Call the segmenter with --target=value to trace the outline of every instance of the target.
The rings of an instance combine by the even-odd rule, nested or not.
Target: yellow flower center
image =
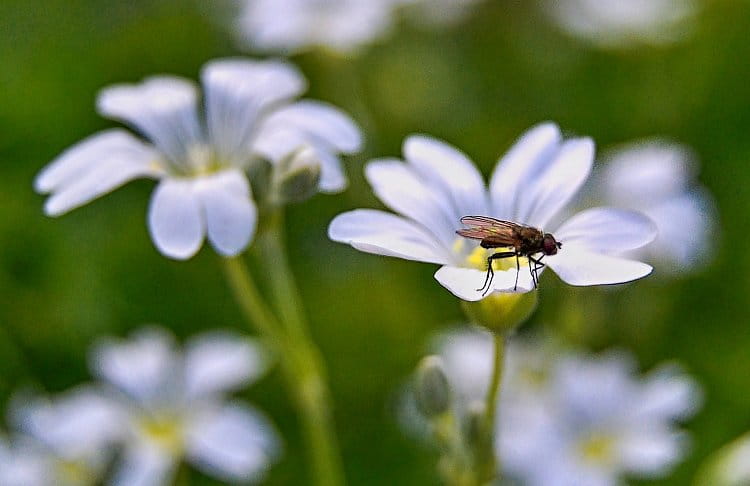
[[[142,433],[160,447],[174,455],[178,455],[183,451],[184,442],[183,423],[178,417],[162,416],[157,417],[149,416],[140,421],[139,426]]]
[[[513,251],[511,247],[486,249],[478,245],[471,249],[471,245],[466,238],[460,237],[455,240],[452,248],[453,252],[462,258],[467,267],[483,270],[487,270],[487,260],[489,256],[498,252]],[[492,263],[494,271],[503,271],[516,268],[516,257],[507,257],[509,258],[494,259]],[[523,268],[528,266],[528,259],[525,257],[519,257],[519,267]]]
[[[55,465],[56,474],[61,484],[82,484],[80,485],[94,484],[96,479],[94,473],[85,463],[78,461],[59,460]]]
[[[606,464],[611,462],[614,458],[615,440],[611,435],[604,433],[594,433],[583,439],[579,444],[579,453],[585,462],[597,464]]]

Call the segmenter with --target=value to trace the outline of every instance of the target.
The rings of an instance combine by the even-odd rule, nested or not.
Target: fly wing
[[[486,216],[463,216],[460,220],[464,225],[484,228],[499,227],[510,227],[512,228],[520,226],[516,223],[509,221],[501,220]]]
[[[456,233],[464,237],[482,240],[490,240],[494,244],[499,246],[504,245],[513,246],[517,239],[517,232],[520,227],[518,224],[485,216],[465,216],[461,218],[461,222],[470,228],[458,229]]]

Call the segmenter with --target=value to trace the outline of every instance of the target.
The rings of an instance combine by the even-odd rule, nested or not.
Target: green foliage
[[[379,206],[362,178],[362,165],[369,157],[399,154],[402,138],[413,132],[430,133],[461,147],[487,172],[516,136],[539,120],[556,120],[565,130],[594,137],[600,148],[644,136],[665,135],[694,147],[702,162],[701,181],[715,194],[723,227],[713,264],[700,273],[673,281],[659,276],[614,292],[565,288],[546,275],[542,280],[539,309],[525,329],[542,324],[564,330],[570,338],[598,349],[614,345],[632,348],[645,368],[666,359],[680,360],[705,387],[707,401],[701,414],[687,427],[693,435],[693,452],[672,477],[654,484],[684,485],[710,451],[749,429],[750,389],[750,309],[748,304],[750,260],[745,233],[750,212],[750,88],[749,8],[745,2],[709,1],[694,38],[673,48],[642,48],[627,52],[601,52],[569,39],[545,23],[534,2],[486,2],[465,25],[443,32],[421,31],[408,27],[349,61],[312,52],[295,58],[311,82],[311,96],[342,106],[362,124],[369,143],[365,154],[347,162],[351,188],[340,196],[318,195],[308,202],[290,207],[288,225],[290,252],[314,334],[327,361],[349,482],[358,485],[435,484],[434,456],[403,435],[393,417],[397,392],[425,351],[430,333],[461,320],[461,308],[433,278],[431,266],[366,255],[326,239],[326,226],[333,216],[346,209]],[[0,403],[5,403],[13,391],[30,385],[54,392],[88,379],[86,356],[91,343],[103,334],[124,334],[144,322],[161,322],[183,337],[208,328],[245,328],[219,272],[218,259],[208,246],[190,262],[169,261],[157,253],[148,236],[144,219],[152,182],[136,182],[59,219],[46,219],[30,185],[35,173],[68,146],[111,123],[95,115],[95,92],[111,82],[137,80],[152,73],[174,73],[196,78],[200,66],[210,58],[238,54],[222,24],[202,3],[147,0],[108,3],[94,0],[2,0],[0,8]],[[284,462],[275,468],[267,484],[304,484],[305,464],[295,413],[277,371],[251,390],[252,400],[271,415],[288,444]],[[193,472],[192,484],[214,484]]]

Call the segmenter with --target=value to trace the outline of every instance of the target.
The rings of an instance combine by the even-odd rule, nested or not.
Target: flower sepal
[[[528,319],[537,307],[538,300],[537,291],[520,293],[507,293],[495,292],[483,299],[475,302],[462,301],[462,308],[469,319],[475,324],[483,327],[494,333],[507,335]]]
[[[298,203],[306,201],[317,193],[321,175],[321,165],[320,160],[314,149],[308,146],[303,146],[282,159],[274,166],[272,178],[273,187],[270,201],[275,205],[284,205],[290,203]]]

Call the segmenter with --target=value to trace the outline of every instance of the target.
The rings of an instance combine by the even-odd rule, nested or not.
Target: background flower
[[[707,190],[696,182],[697,164],[693,155],[687,147],[663,140],[653,139],[629,143],[608,153],[602,172],[596,180],[595,198],[609,205],[636,210],[644,213],[657,225],[658,231],[657,239],[645,247],[629,254],[636,258],[644,258],[657,264],[659,272],[671,274],[689,270],[706,262],[712,255],[718,236],[717,232],[718,224],[712,197]]]
[[[119,403],[121,425],[127,433],[122,460],[116,470],[113,482],[120,485],[156,485],[168,483],[180,461],[184,459],[208,474],[226,481],[258,481],[280,454],[280,445],[272,426],[262,414],[245,404],[228,398],[229,393],[257,379],[267,368],[265,356],[258,346],[249,340],[226,334],[209,334],[193,338],[187,345],[184,353],[177,350],[171,336],[161,329],[151,328],[142,330],[127,341],[109,341],[101,343],[92,354],[92,368],[112,389],[113,398]]]
[[[412,136],[406,139],[403,148],[405,163],[394,159],[371,160],[366,169],[366,176],[375,193],[384,204],[403,217],[376,210],[356,210],[337,216],[329,225],[329,235],[332,240],[350,244],[361,251],[444,265],[435,273],[435,278],[459,298],[469,301],[480,300],[488,294],[481,287],[485,277],[488,256],[498,251],[481,248],[478,241],[455,235],[462,217],[469,215],[484,215],[551,231],[564,247],[555,255],[546,256],[544,261],[566,282],[573,285],[597,285],[627,282],[648,275],[651,266],[611,255],[643,246],[655,237],[655,229],[648,219],[635,212],[596,207],[580,213],[553,229],[549,227],[587,179],[593,162],[593,141],[583,138],[563,141],[558,127],[550,122],[534,127],[523,135],[500,161],[493,172],[488,191],[480,173],[463,153],[443,142],[423,136]],[[515,259],[507,258],[492,279],[493,290],[502,292],[527,291],[534,289],[528,261],[518,264],[522,270],[517,273]]]
[[[570,350],[546,336],[511,338],[506,349],[507,363],[503,377],[496,447],[504,471],[527,485],[565,485],[570,484],[594,486],[616,484],[625,475],[647,478],[664,476],[686,452],[686,436],[676,428],[676,423],[690,417],[698,408],[700,395],[697,384],[674,365],[663,365],[643,377],[637,376],[632,356],[623,352],[612,352],[596,356]],[[491,334],[482,331],[464,330],[440,335],[436,343],[456,401],[454,405],[460,414],[471,402],[484,400],[490,379],[493,353]]]
[[[15,433],[11,446],[0,446],[0,485],[32,485],[93,486],[102,482],[109,461],[114,454],[114,448],[123,431],[119,426],[116,407],[92,387],[78,387],[52,399],[23,394],[16,397],[11,405],[10,421]]]
[[[690,22],[698,11],[698,0],[555,0],[545,3],[546,10],[559,26],[572,35],[596,44],[607,47],[622,47],[641,44],[669,44],[683,39],[691,30]]]
[[[255,61],[240,59],[210,61],[203,69],[205,117],[199,117],[198,89],[187,79],[169,76],[151,77],[136,85],[117,85],[104,89],[99,95],[97,106],[102,115],[125,122],[149,139],[150,144],[121,129],[113,129],[95,134],[66,151],[38,174],[34,184],[37,191],[51,194],[45,205],[46,215],[59,216],[104,194],[135,178],[146,177],[160,179],[150,202],[148,225],[154,243],[165,256],[178,259],[190,258],[199,250],[206,235],[218,253],[229,256],[242,252],[255,234],[257,210],[245,172],[262,157],[277,163],[301,147],[312,147],[320,162],[321,172],[319,187],[322,192],[335,192],[344,188],[347,182],[336,154],[357,152],[361,143],[359,129],[349,117],[330,105],[308,100],[292,101],[305,90],[305,80],[292,65],[279,61]]]
[[[466,18],[473,11],[473,7],[482,0],[400,0],[400,6],[405,8],[408,16],[418,24],[435,26],[452,25]]]
[[[242,10],[237,26],[241,38],[247,46],[259,50],[291,53],[316,47],[322,47],[345,53],[353,51],[386,35],[390,29],[392,22],[392,6],[398,0],[241,0]]]

